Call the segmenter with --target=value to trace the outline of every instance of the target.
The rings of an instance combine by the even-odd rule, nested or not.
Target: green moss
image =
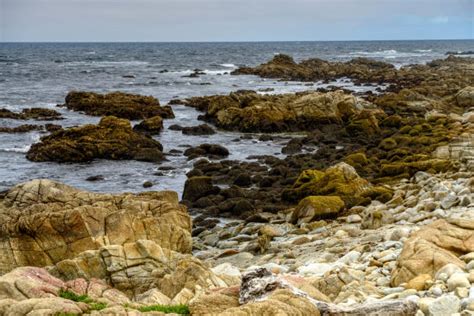
[[[397,147],[397,142],[395,139],[391,138],[386,138],[380,142],[379,147],[385,150],[389,150],[393,149]]]
[[[141,312],[149,312],[156,311],[166,313],[172,313],[176,314],[189,315],[190,311],[188,306],[183,304],[179,304],[181,305],[156,305],[144,306],[137,309]]]
[[[398,131],[403,134],[408,134],[410,132],[411,128],[410,126],[405,126],[403,127]]]
[[[375,186],[371,188],[362,194],[362,196],[367,197],[368,197],[372,200],[377,200],[383,203],[385,203],[389,201],[393,196],[393,190],[387,187],[379,185],[380,186]]]
[[[354,167],[358,167],[367,165],[368,164],[368,160],[365,154],[363,153],[353,153],[355,154],[351,154],[345,157],[344,161],[350,165]]]
[[[450,170],[454,167],[451,161],[447,160],[439,159],[416,160],[416,156],[412,156],[404,162],[399,162],[386,164],[382,164],[381,171],[381,176],[395,176],[403,174],[406,174],[410,176],[414,175],[418,171],[446,172]],[[421,155],[417,158],[427,157],[422,155]]]
[[[321,219],[335,216],[344,209],[345,205],[344,201],[338,196],[308,196],[300,201],[297,206],[295,212],[293,212],[291,220],[294,223],[299,222],[297,223],[309,222]]]

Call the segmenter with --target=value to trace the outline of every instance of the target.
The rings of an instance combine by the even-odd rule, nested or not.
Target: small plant
[[[172,313],[186,315],[190,314],[189,308],[187,305],[181,304],[179,305],[156,305],[144,306],[137,309],[141,312],[144,312],[157,311],[165,313]]]
[[[91,310],[101,310],[106,308],[107,306],[107,304],[106,303],[98,302],[91,302],[93,303],[89,303],[90,309]]]
[[[59,297],[60,297],[77,302],[78,302],[90,303],[94,301],[88,296],[86,295],[78,295],[71,291],[61,289],[59,292]]]
[[[88,304],[90,310],[101,310],[106,308],[107,304],[106,303],[98,302],[95,301],[87,295],[78,295],[71,291],[61,289],[59,292],[59,297],[77,302],[82,302]],[[68,314],[60,314],[62,315],[57,315],[60,316],[71,316]]]

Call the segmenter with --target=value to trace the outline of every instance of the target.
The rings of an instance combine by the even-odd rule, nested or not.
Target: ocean
[[[0,107],[16,111],[31,107],[53,108],[61,112],[65,119],[48,123],[60,124],[66,127],[98,122],[100,118],[88,116],[57,107],[71,90],[79,90],[100,92],[121,91],[156,96],[163,105],[172,99],[203,95],[224,94],[240,89],[262,90],[272,88],[271,93],[295,92],[323,87],[327,85],[316,81],[314,86],[309,87],[300,82],[285,82],[249,76],[232,76],[228,73],[242,65],[254,66],[267,61],[280,52],[291,55],[297,60],[315,57],[330,60],[349,60],[356,57],[367,57],[391,63],[398,67],[410,64],[419,64],[446,57],[448,51],[474,51],[474,40],[435,41],[361,41],[339,42],[262,42],[240,43],[0,43]],[[191,170],[194,162],[181,155],[167,155],[167,161],[160,164],[132,161],[111,161],[99,160],[85,164],[34,163],[24,157],[31,144],[38,141],[43,134],[37,132],[17,134],[0,133],[0,191],[21,182],[36,178],[47,178],[57,180],[84,189],[101,192],[136,192],[146,190],[142,186],[143,181],[151,181],[155,184],[150,190],[168,189],[182,192],[187,172]],[[285,134],[280,140],[272,142],[259,141],[257,136],[251,139],[241,139],[241,133],[222,131],[210,136],[186,136],[166,128],[171,125],[193,126],[203,123],[196,118],[201,114],[192,108],[176,105],[172,107],[177,118],[165,121],[165,130],[155,138],[163,144],[165,154],[173,149],[183,150],[190,145],[195,146],[202,143],[216,143],[226,146],[231,154],[228,159],[243,160],[252,155],[275,155],[282,158],[281,148],[285,145]],[[0,126],[12,127],[27,123],[32,124],[45,124],[41,122],[0,119]],[[343,79],[330,83],[358,91],[375,87],[355,87],[349,80]],[[190,74],[195,69],[201,69],[206,73],[198,78],[182,77]],[[105,181],[89,182],[85,178],[97,175],[104,175]],[[163,166],[175,168],[170,170],[158,170]]]

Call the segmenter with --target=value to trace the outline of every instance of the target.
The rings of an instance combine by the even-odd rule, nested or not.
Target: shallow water
[[[202,95],[225,94],[238,89],[257,89],[274,88],[270,93],[282,93],[315,89],[326,85],[319,83],[309,87],[300,82],[281,82],[263,79],[253,76],[232,76],[227,73],[241,65],[254,65],[267,61],[276,53],[286,53],[294,56],[297,60],[312,57],[334,60],[345,60],[360,56],[373,58],[401,65],[413,63],[423,63],[436,58],[443,58],[446,51],[464,51],[473,49],[474,41],[409,41],[405,42],[320,42],[266,43],[138,43],[16,44],[0,43],[0,107],[17,111],[29,107],[43,107],[54,108],[63,114],[65,120],[49,122],[69,126],[97,123],[99,119],[56,107],[71,90],[106,92],[117,90],[155,96],[165,105],[171,99]],[[96,161],[86,164],[33,163],[26,160],[25,153],[31,144],[39,140],[40,132],[21,134],[0,134],[0,190],[4,190],[17,183],[36,178],[46,178],[55,179],[80,188],[104,192],[143,191],[142,182],[151,181],[155,184],[150,190],[170,189],[181,193],[187,172],[192,169],[193,162],[181,155],[167,155],[167,161],[160,164],[131,161]],[[276,155],[282,158],[281,149],[286,143],[285,139],[269,142],[263,142],[252,139],[242,139],[238,142],[232,141],[240,138],[241,134],[222,131],[210,136],[185,136],[181,132],[167,129],[171,124],[190,126],[201,124],[197,119],[199,113],[193,109],[178,105],[172,107],[177,118],[165,121],[165,130],[156,138],[162,143],[166,153],[173,149],[184,151],[187,145],[195,146],[202,143],[216,143],[227,147],[231,154],[228,159],[243,160],[252,155]],[[0,119],[0,126],[17,126],[23,124],[45,124],[43,122]],[[332,83],[358,91],[364,91],[375,87],[354,87],[348,79]],[[204,70],[207,74],[196,78],[185,78],[196,68]],[[89,182],[85,178],[103,174],[105,181]],[[174,170],[158,171],[159,166],[171,166]],[[135,78],[123,78],[131,75]]]

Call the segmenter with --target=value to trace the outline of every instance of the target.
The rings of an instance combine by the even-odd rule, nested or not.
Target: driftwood
[[[321,316],[414,316],[418,309],[417,304],[409,300],[382,300],[348,306],[342,306],[317,300],[311,297],[306,293],[293,286],[284,280],[276,276],[265,268],[258,268],[243,275],[240,290],[240,296],[239,300],[240,304],[245,304],[254,301],[260,301],[266,299],[270,293],[279,288],[289,289],[293,293],[298,296],[306,298],[318,308]]]
[[[411,316],[416,314],[418,308],[415,302],[408,300],[392,300],[372,302],[363,304],[344,307],[334,304],[312,300],[318,308],[321,316]]]

